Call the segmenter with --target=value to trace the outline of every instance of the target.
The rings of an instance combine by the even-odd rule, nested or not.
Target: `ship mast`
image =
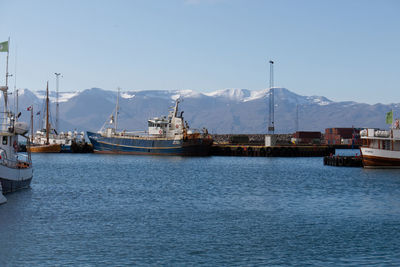
[[[34,135],[33,128],[33,104],[30,109],[31,113],[31,143],[33,144]]]
[[[48,88],[48,83],[47,81],[46,96],[46,143],[48,146],[49,142],[49,133],[50,129],[49,124],[49,105]]]
[[[8,76],[9,78],[8,68],[9,52],[10,37],[9,39],[8,37],[7,47],[8,45],[7,49],[7,53],[6,66],[6,82],[5,86],[8,86]]]
[[[18,100],[19,95],[19,91],[18,89],[14,89],[14,90],[16,94],[15,96],[16,100],[16,109],[15,114],[18,114],[19,102],[19,98]],[[18,116],[15,117],[16,121],[18,120]]]
[[[8,70],[9,48],[9,44],[10,40],[8,38],[8,41],[0,43],[0,52],[7,52],[6,71],[6,77],[5,86],[0,86],[0,90],[3,92],[4,102],[4,116],[2,124],[1,131],[7,131],[8,116],[9,114],[7,113],[8,107],[7,107],[8,87],[8,79],[9,75]]]
[[[120,88],[118,87],[117,99],[116,103],[115,118],[114,124],[115,128],[115,132],[117,132],[118,115],[119,111],[118,113],[119,107],[119,100]]]
[[[179,97],[178,99],[177,97],[174,109],[174,117],[177,117],[178,115],[178,105],[180,101]]]
[[[7,45],[7,49],[6,66],[6,74],[5,87],[3,91],[5,105],[4,108],[4,112],[6,113],[8,109],[8,91],[7,93],[8,87],[8,77],[10,76],[8,70],[9,52],[10,42],[10,38],[8,38]]]
[[[55,73],[56,77],[56,125],[55,129],[58,134],[59,131],[59,76],[62,74],[60,73]]]

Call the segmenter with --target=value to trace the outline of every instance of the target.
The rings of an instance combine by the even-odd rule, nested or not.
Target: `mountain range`
[[[268,125],[268,106],[270,94],[270,89],[256,91],[244,89],[228,89],[207,93],[202,93],[190,90],[121,91],[119,101],[118,129],[124,130],[146,130],[148,118],[168,115],[168,109],[174,104],[174,100],[179,97],[183,99],[179,109],[184,112],[184,117],[191,127],[199,129],[205,127],[213,134],[237,133],[256,134],[265,133]],[[400,104],[368,104],[349,101],[341,102],[334,102],[323,96],[303,96],[292,92],[284,88],[274,88],[275,112],[275,128],[277,133],[292,133],[296,131],[296,122],[298,117],[298,131],[322,131],[326,128],[337,127],[368,127],[385,128],[385,116],[388,111],[393,110],[395,114],[400,114]],[[95,131],[99,130],[115,109],[117,97],[117,91],[110,91],[97,88],[92,88],[81,91],[71,92],[59,92],[59,125],[60,131],[69,131],[73,130],[84,131],[88,130]],[[34,111],[34,125],[37,130],[43,123],[45,91],[31,91],[27,89],[19,90],[18,105],[22,114],[19,120],[30,122],[30,114],[26,107],[33,105]],[[50,92],[51,121],[55,126],[56,102],[56,92]],[[10,98],[11,107],[16,102],[12,94]]]

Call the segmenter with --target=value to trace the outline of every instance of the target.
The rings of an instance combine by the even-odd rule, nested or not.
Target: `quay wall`
[[[214,144],[211,149],[211,155],[216,156],[239,156],[262,157],[320,157],[327,156],[335,154],[335,148],[328,146],[278,146],[270,147],[251,145],[240,145],[218,144]]]
[[[237,143],[241,143],[243,142],[234,142],[234,141],[242,139],[247,139],[248,141],[243,143],[244,144],[260,144],[264,145],[265,141],[265,135],[267,134],[212,134],[212,139],[213,137],[214,144],[222,144]],[[277,144],[283,144],[281,145],[289,144],[291,143],[291,139],[293,136],[293,134],[276,134],[277,138]]]

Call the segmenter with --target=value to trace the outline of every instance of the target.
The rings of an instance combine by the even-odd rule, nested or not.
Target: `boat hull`
[[[195,138],[184,140],[177,140],[164,138],[116,137],[104,137],[97,133],[87,132],[88,137],[92,144],[95,153],[129,154],[142,155],[166,155],[189,156],[208,156],[209,154],[212,143],[212,139],[204,138]]]
[[[33,176],[33,171],[32,167],[24,168],[13,168],[2,165],[0,165],[0,180],[3,194],[14,192],[29,187]]]
[[[379,149],[370,148],[366,147],[361,147],[361,151],[363,163],[364,168],[400,168],[400,151],[394,151]]]
[[[70,153],[72,152],[71,147],[71,145],[61,145],[61,147],[60,152],[65,153]]]
[[[26,150],[32,153],[57,153],[61,152],[61,145],[57,144],[51,144],[49,145],[42,145],[28,146]]]
[[[0,181],[0,204],[3,204],[7,202],[7,199],[3,196],[2,191],[2,186]]]

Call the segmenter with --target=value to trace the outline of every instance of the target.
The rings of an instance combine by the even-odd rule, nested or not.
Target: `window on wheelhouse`
[[[386,150],[390,150],[391,149],[390,146],[390,141],[388,140],[382,140],[382,149]]]

